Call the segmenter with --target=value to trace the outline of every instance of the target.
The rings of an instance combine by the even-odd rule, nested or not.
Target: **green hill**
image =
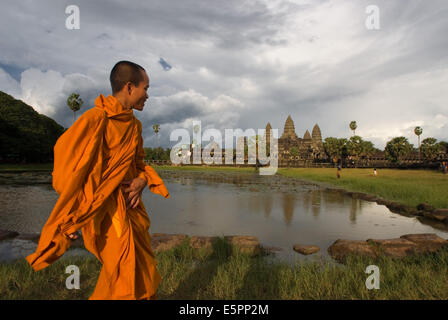
[[[40,163],[53,161],[53,147],[59,136],[64,132],[64,128],[57,123],[52,119],[35,111],[32,107],[20,100],[16,100],[12,96],[0,91],[0,162],[5,163]]]

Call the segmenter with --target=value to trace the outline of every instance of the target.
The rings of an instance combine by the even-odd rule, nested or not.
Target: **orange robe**
[[[133,110],[125,110],[115,97],[100,95],[95,101],[95,107],[88,110],[57,140],[54,149],[53,187],[59,196],[51,214],[43,228],[36,251],[25,258],[35,271],[43,269],[61,257],[70,246],[71,240],[65,236],[81,229],[86,249],[93,253],[102,264],[101,272],[95,289],[89,299],[148,299],[155,295],[161,278],[157,270],[149,233],[150,221],[141,198],[137,207],[126,210],[125,195],[120,182],[138,177],[145,179],[151,192],[169,199],[170,195],[162,180],[153,168],[143,162],[144,156],[141,122],[133,116]]]

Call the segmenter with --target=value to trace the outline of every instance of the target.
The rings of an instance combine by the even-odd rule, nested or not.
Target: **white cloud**
[[[38,112],[53,117],[63,106],[57,104],[63,98],[62,93],[65,80],[61,73],[56,71],[50,70],[43,72],[34,68],[30,68],[22,73],[21,82],[21,99],[26,103],[32,106]]]

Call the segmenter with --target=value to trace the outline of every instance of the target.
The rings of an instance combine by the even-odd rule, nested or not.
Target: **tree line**
[[[448,142],[444,141],[438,142],[436,138],[429,137],[425,139],[420,143],[420,136],[423,132],[422,127],[415,127],[414,132],[418,137],[418,147],[414,149],[414,145],[409,142],[407,138],[403,136],[395,137],[387,142],[384,151],[385,158],[393,163],[397,163],[413,153],[417,153],[419,158],[426,161],[432,161],[436,160],[441,156],[447,156],[448,152]],[[349,128],[353,131],[354,135],[348,139],[331,137],[326,138],[323,143],[325,151],[329,158],[336,163],[345,158],[349,157],[354,160],[365,159],[370,157],[376,153],[382,152],[379,149],[375,148],[372,142],[363,140],[361,136],[355,135],[355,131],[357,127],[356,121],[350,121]]]

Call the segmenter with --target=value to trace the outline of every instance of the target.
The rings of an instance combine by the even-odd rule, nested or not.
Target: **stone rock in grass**
[[[416,215],[422,217],[424,216],[424,211],[420,210],[417,210],[417,211]]]
[[[417,245],[417,251],[421,253],[428,252],[435,252],[443,247],[448,246],[448,241],[440,237],[433,233],[429,233],[425,234],[409,234],[403,235],[399,238],[402,238],[412,242]]]
[[[415,254],[417,250],[417,244],[411,241],[407,240],[403,238],[397,238],[393,239],[367,239],[366,243],[376,245],[378,250],[376,255],[382,254],[394,258],[401,258]]]
[[[151,235],[151,246],[153,251],[156,252],[168,250],[173,248],[181,244],[187,237],[186,235],[182,234],[169,234],[159,233],[155,233]]]
[[[388,201],[382,198],[377,198],[376,200],[377,204],[382,205],[384,205],[388,203]]]
[[[294,244],[293,248],[294,250],[295,251],[304,255],[308,255],[313,254],[319,251],[321,249],[317,246],[313,245],[308,245]]]
[[[360,255],[375,258],[376,254],[373,246],[369,245],[366,241],[351,240],[337,239],[327,250],[331,257],[338,261],[344,261],[347,255],[352,254]]]
[[[436,209],[432,212],[436,215],[444,216],[448,217],[448,209]]]
[[[377,199],[376,195],[368,194],[363,194],[360,198],[366,201],[370,201],[374,202],[377,201],[378,197]]]
[[[3,240],[14,238],[18,235],[19,235],[19,233],[14,231],[4,230],[0,230],[0,241]]]
[[[377,257],[383,255],[394,258],[402,258],[415,255],[427,253],[432,253],[437,251],[443,247],[448,246],[448,241],[434,234],[406,234],[399,238],[389,239],[369,239],[365,241],[339,240],[335,241],[328,249],[329,254],[335,259],[339,261],[344,261],[347,255],[354,254],[370,257]]]
[[[437,214],[435,212],[431,212],[423,211],[423,216],[427,218],[435,220],[444,222],[444,221],[448,219],[448,216]]]
[[[421,203],[417,205],[417,209],[420,210],[428,212],[431,212],[435,210],[434,207],[426,203]]]
[[[407,213],[407,206],[403,204],[397,202],[389,201],[386,205],[387,208],[391,211],[397,213]]]
[[[261,249],[258,238],[254,236],[225,236],[224,239],[233,245],[239,247],[242,253],[243,252],[252,254],[256,254],[260,253]]]
[[[197,249],[202,248],[206,248],[211,247],[213,243],[217,238],[218,237],[202,236],[192,236],[189,243],[192,248],[196,248]]]
[[[417,215],[422,215],[421,211],[420,211],[416,208],[408,206],[407,208],[407,212],[408,214]]]

